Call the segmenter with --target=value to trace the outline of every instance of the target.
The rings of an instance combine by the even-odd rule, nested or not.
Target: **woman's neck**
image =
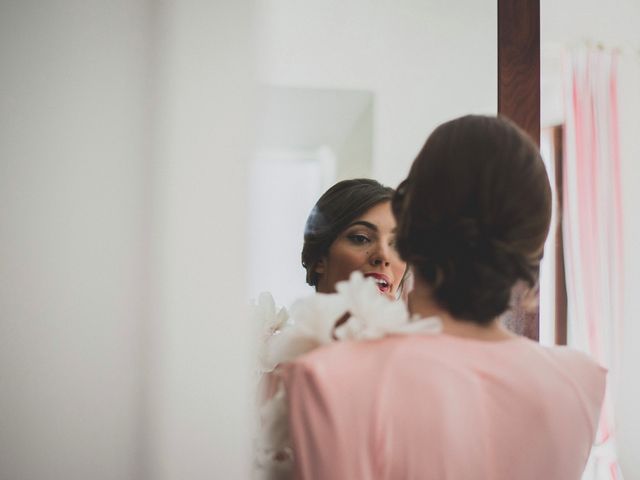
[[[455,318],[447,311],[439,306],[433,297],[432,289],[425,283],[417,279],[415,281],[414,288],[408,296],[408,307],[411,314],[424,318],[436,316],[441,319],[443,327],[443,333],[458,337],[489,341],[496,341],[509,339],[517,336],[507,329],[498,318],[494,319],[489,323],[485,325],[480,325],[476,323]]]

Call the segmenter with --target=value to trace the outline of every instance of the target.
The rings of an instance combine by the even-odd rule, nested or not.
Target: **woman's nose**
[[[381,266],[379,265],[390,266],[389,254],[384,247],[380,247],[370,255],[370,263],[375,266]]]
[[[371,263],[375,266],[383,265],[385,266],[389,266],[389,261],[378,257],[376,258],[374,258]]]

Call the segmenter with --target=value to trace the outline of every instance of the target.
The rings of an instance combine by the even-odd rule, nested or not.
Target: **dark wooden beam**
[[[556,185],[555,186],[556,192],[558,221],[555,227],[556,231],[555,248],[555,343],[559,345],[567,345],[567,319],[567,297],[564,254],[564,243],[562,226],[563,206],[564,193],[563,188],[564,163],[563,150],[563,126],[557,126],[553,128],[553,139],[554,165]]]
[[[540,137],[540,0],[498,0],[498,113],[509,117],[529,134],[539,145]]]
[[[540,140],[540,0],[498,0],[498,113],[511,119],[530,135],[539,146]],[[505,321],[508,327],[514,331],[535,340],[539,340],[539,313],[537,309],[533,310],[523,307],[522,300],[527,297],[523,288],[516,290],[514,308],[508,313]]]

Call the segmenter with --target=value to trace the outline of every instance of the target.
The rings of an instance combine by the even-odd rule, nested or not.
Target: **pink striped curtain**
[[[623,300],[621,180],[617,98],[616,53],[602,49],[583,48],[568,54],[565,63],[565,135],[563,228],[567,278],[569,345],[586,351],[609,370],[607,390],[595,444],[583,479],[623,479],[616,453],[615,405],[619,368]]]

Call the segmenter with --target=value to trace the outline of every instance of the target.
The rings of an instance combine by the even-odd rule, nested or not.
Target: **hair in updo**
[[[502,117],[465,116],[440,125],[430,136],[414,162],[407,179],[400,184],[394,197],[392,207],[398,223],[396,240],[399,253],[433,289],[435,300],[454,317],[485,325],[509,308],[512,286],[521,279],[533,287],[537,282],[539,266],[551,216],[551,192],[548,177],[537,147],[526,134],[510,121]]]
[[[371,208],[385,201],[391,201],[395,190],[384,186],[372,179],[352,179],[342,181],[335,184],[321,196],[309,215],[305,226],[304,241],[301,257],[302,264],[306,271],[306,280],[309,285],[317,287],[318,275],[315,271],[318,262],[328,254],[330,247],[341,232]]]

